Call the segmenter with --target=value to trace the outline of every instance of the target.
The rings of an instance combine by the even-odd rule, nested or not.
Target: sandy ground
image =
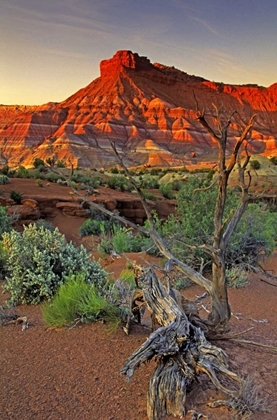
[[[21,306],[17,308],[18,314],[27,316],[30,324],[28,330],[22,331],[20,325],[13,324],[0,328],[0,390],[0,420],[146,420],[146,395],[150,376],[155,362],[139,367],[130,383],[119,373],[124,362],[146,339],[150,332],[148,326],[134,326],[130,335],[126,336],[120,327],[116,333],[110,334],[104,324],[80,325],[71,329],[52,330],[45,328],[39,306]],[[244,334],[243,338],[277,346],[277,312],[276,305],[277,281],[269,280],[273,285],[261,281],[262,275],[251,275],[247,287],[242,289],[231,289],[229,295],[233,314],[230,325],[235,332],[253,328]],[[277,354],[267,349],[231,342],[219,342],[228,354],[231,368],[239,374],[252,376],[259,387],[261,395],[267,402],[269,413],[255,413],[252,418],[256,420],[275,420],[277,411]],[[206,403],[222,397],[204,376],[187,397],[187,409],[193,408],[206,415],[209,420],[230,420],[235,418],[226,408],[209,408]],[[51,220],[68,238],[80,243],[78,231],[81,221],[73,217],[64,217],[60,215]],[[101,262],[116,277],[126,265],[124,258],[114,260],[107,258]],[[193,286],[183,292],[189,299],[204,292],[199,287]],[[276,255],[265,262],[265,267],[270,270],[277,270]],[[86,238],[85,243],[90,248],[91,240]],[[4,302],[6,296],[1,296],[0,304]],[[138,255],[130,255],[130,258],[139,259]],[[173,417],[166,417],[167,420],[173,420]]]

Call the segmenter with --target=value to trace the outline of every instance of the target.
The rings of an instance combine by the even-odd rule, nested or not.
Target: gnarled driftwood
[[[151,377],[147,400],[147,408],[149,420],[157,420],[168,413],[181,417],[185,415],[185,407],[186,395],[197,375],[202,372],[206,373],[216,387],[229,394],[235,394],[236,390],[227,388],[222,385],[217,376],[218,371],[233,380],[239,381],[237,375],[230,371],[227,366],[227,357],[224,351],[208,342],[202,330],[192,325],[185,313],[168,293],[151,267],[144,271],[142,287],[144,298],[149,309],[155,316],[161,327],[151,334],[145,343],[133,353],[123,366],[121,373],[125,375],[130,379],[135,371],[141,364],[154,358],[158,363]]]

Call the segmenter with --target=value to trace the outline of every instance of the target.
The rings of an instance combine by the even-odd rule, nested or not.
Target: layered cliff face
[[[100,62],[100,77],[61,103],[49,103],[42,106],[0,106],[0,144],[1,156],[0,165],[8,162],[11,166],[23,165],[27,167],[31,166],[36,157],[43,159],[52,156],[82,167],[105,167],[114,165],[114,158],[111,152],[111,142],[115,143],[118,150],[124,152],[127,165],[185,165],[194,160],[203,161],[215,159],[217,151],[216,143],[197,121],[195,108],[204,109],[211,124],[216,124],[214,106],[222,109],[226,116],[236,110],[230,130],[229,144],[233,143],[245,123],[253,113],[257,114],[251,136],[251,149],[252,153],[276,154],[277,138],[277,83],[268,88],[251,85],[237,86],[211,82],[199,77],[189,75],[179,70],[156,63],[152,65],[149,59],[125,50],[117,52],[111,59]]]

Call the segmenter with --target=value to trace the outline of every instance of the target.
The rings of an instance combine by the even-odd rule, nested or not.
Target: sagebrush
[[[82,272],[88,282],[99,285],[105,282],[107,276],[105,270],[102,269],[99,263],[91,260],[91,256],[83,246],[77,247],[72,242],[66,243],[65,237],[61,234],[57,228],[53,231],[42,226],[38,227],[35,223],[24,227],[23,233],[13,231],[3,234],[3,248],[7,255],[6,271],[7,269],[6,283],[3,290],[10,293],[9,305],[26,304],[37,304],[43,300],[50,300],[53,296],[58,288],[65,280],[68,276],[77,272]]]

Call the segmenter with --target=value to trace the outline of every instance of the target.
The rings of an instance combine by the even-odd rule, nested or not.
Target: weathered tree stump
[[[229,394],[235,394],[236,391],[225,388],[218,379],[216,372],[223,373],[233,380],[239,381],[237,375],[230,371],[227,366],[227,356],[224,351],[208,342],[202,330],[191,323],[185,313],[165,289],[152,268],[144,271],[142,283],[142,288],[146,304],[157,320],[161,327],[151,334],[145,343],[133,353],[123,366],[121,373],[125,375],[130,379],[135,371],[141,364],[154,358],[158,362],[150,380],[147,402],[148,419],[157,420],[168,413],[182,418],[185,414],[185,407],[186,395],[199,373],[203,372],[207,374],[215,386]]]

